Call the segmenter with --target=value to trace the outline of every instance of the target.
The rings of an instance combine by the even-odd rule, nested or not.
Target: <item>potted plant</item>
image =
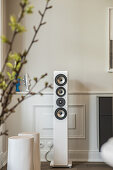
[[[16,104],[12,104],[12,100],[15,94],[16,94],[15,89],[16,84],[18,83],[18,79],[21,79],[20,74],[25,64],[27,64],[27,57],[33,45],[37,42],[38,42],[37,36],[42,26],[43,26],[47,23],[43,21],[47,11],[53,7],[49,5],[50,0],[46,0],[44,10],[43,12],[39,11],[40,19],[39,25],[33,27],[34,31],[34,34],[29,45],[28,46],[25,51],[14,52],[13,50],[13,46],[15,38],[18,34],[23,33],[27,30],[25,28],[21,23],[22,19],[28,14],[32,14],[33,12],[33,6],[31,5],[29,0],[21,0],[20,5],[20,12],[17,18],[16,17],[11,15],[10,17],[10,21],[9,26],[11,28],[12,32],[12,37],[10,41],[6,36],[2,35],[1,38],[2,42],[7,44],[8,48],[6,56],[4,56],[4,61],[1,72],[0,73],[0,88],[1,92],[0,99],[0,138],[4,135],[8,135],[8,130],[4,130],[2,127],[7,120],[10,115],[16,111],[17,106],[19,106],[22,102],[31,97],[38,94],[43,95],[43,91],[48,88],[52,88],[52,85],[47,82],[45,82],[43,88],[35,92],[33,92],[33,90],[39,82],[47,76],[47,73],[44,74],[39,77],[41,78],[34,77],[33,82],[29,89],[29,91],[20,97],[18,97]]]

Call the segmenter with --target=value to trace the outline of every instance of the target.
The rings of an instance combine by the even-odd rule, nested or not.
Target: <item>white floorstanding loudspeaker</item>
[[[73,166],[69,163],[68,158],[68,72],[66,71],[54,71],[54,103],[53,112],[54,116],[53,117],[54,125],[53,130],[54,134],[53,141],[54,149],[53,156],[53,160],[50,165],[50,166],[55,167],[69,167]]]

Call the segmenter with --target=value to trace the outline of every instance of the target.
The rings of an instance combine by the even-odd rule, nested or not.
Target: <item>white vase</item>
[[[8,157],[7,170],[34,170],[33,163],[33,151],[34,139],[29,137],[17,136],[12,137],[8,138]]]
[[[33,156],[34,166],[34,170],[40,170],[41,165],[40,164],[40,134],[39,133],[31,132],[21,132],[23,133],[19,133],[18,136],[24,136],[33,137],[34,139],[34,149]]]

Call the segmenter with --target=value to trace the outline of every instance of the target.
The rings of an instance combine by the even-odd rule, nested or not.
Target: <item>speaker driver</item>
[[[63,97],[66,93],[66,92],[65,88],[61,87],[59,87],[58,89],[57,87],[56,93],[59,97]]]
[[[61,107],[63,107],[65,104],[65,99],[63,98],[58,98],[56,102],[57,105]]]
[[[66,118],[67,116],[67,111],[63,108],[60,108],[56,109],[55,113],[55,117],[60,120],[62,120]]]
[[[58,86],[64,86],[67,82],[67,78],[64,74],[60,74],[56,76],[55,81]]]

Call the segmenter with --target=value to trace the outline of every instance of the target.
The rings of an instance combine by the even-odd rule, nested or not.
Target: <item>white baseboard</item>
[[[75,161],[80,162],[78,161],[83,162],[104,162],[102,160],[99,152],[95,150],[88,150],[90,151],[86,150],[81,150],[83,151],[79,150],[71,150],[73,151],[69,151],[69,158],[73,161]]]
[[[95,151],[89,150],[91,151],[85,150],[80,151],[82,150],[70,150],[69,153],[69,160],[73,161],[74,162],[103,162],[103,161],[100,156],[100,153],[98,151],[94,150]],[[41,153],[41,161],[43,162],[47,161],[45,159],[45,153],[48,151],[46,150],[42,150]],[[52,152],[48,154],[48,160],[50,160],[51,162],[52,158],[53,152]]]
[[[95,151],[89,150],[91,151],[85,150],[70,150],[69,153],[69,160],[73,161],[74,162],[103,162],[103,161],[100,156],[100,153],[98,151],[94,150]],[[7,161],[7,152],[3,152],[5,153],[0,153],[0,169],[4,166],[6,165]],[[41,161],[43,162],[47,161],[45,159],[45,153],[49,150],[42,150],[41,153]],[[52,152],[48,154],[48,160],[49,160],[51,161],[53,156],[53,152]]]

